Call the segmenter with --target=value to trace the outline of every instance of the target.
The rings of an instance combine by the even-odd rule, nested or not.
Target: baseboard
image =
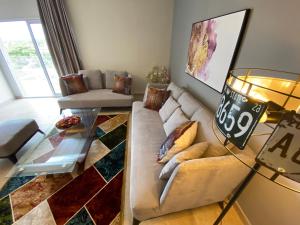
[[[252,225],[248,218],[242,209],[238,202],[235,202],[234,207],[237,213],[242,221],[244,225]]]

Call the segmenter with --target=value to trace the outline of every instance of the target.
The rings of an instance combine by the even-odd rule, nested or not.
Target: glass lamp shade
[[[281,116],[281,112],[286,110],[291,111],[293,110],[299,113],[300,109],[300,75],[298,74],[280,71],[252,68],[246,68],[244,69],[236,69],[231,71],[228,79],[227,84],[236,91],[258,100],[260,100],[264,102],[268,102],[268,108],[265,114],[261,118],[260,122],[271,122],[277,123]]]

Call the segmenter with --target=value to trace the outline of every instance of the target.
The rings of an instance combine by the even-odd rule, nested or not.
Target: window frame
[[[62,95],[60,93],[56,93],[52,83],[41,53],[33,33],[31,26],[31,24],[41,24],[41,23],[40,19],[10,19],[6,20],[0,20],[0,24],[2,22],[20,22],[22,21],[26,23],[28,31],[38,59],[41,66],[50,89],[52,93],[52,96],[30,97],[23,96],[23,95],[11,71],[8,61],[8,56],[4,53],[6,52],[2,50],[0,45],[0,66],[3,71],[2,71],[10,87],[16,98],[37,98],[58,97]]]

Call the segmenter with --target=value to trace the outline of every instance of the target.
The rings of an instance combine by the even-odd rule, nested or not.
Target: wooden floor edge
[[[126,203],[125,200],[126,200],[127,188],[130,188],[126,186],[126,179],[129,179],[129,177],[127,173],[129,172],[128,163],[128,158],[130,154],[129,153],[131,145],[131,133],[130,135],[131,129],[131,122],[132,124],[131,117],[132,113],[130,112],[129,112],[127,125],[126,144],[125,154],[124,163],[123,178],[122,195],[121,200],[122,198],[121,205],[120,220],[120,224],[123,225],[124,223],[124,215]]]
[[[238,202],[235,202],[235,204],[233,206],[237,213],[244,225],[252,225],[248,218],[242,209]]]

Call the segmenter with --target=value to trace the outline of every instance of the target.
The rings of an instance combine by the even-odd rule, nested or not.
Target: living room
[[[272,140],[280,140],[280,136],[269,137],[280,133],[278,124],[285,121],[283,116],[289,112],[299,113],[300,98],[299,67],[300,56],[298,14],[300,3],[295,0],[277,1],[158,0],[57,0],[53,1],[39,0],[0,0],[0,86],[1,122],[0,195],[0,224],[225,224],[242,224],[265,225],[298,224],[297,213],[300,207],[299,164],[299,141],[295,141],[299,134],[299,114],[294,115],[298,124],[290,135],[278,142],[277,149],[265,151],[266,146],[275,146]],[[235,95],[257,97],[266,94],[267,101],[248,101],[249,105],[237,105],[242,109],[250,108],[250,103],[263,108],[252,122],[243,143],[221,132],[229,130],[230,112],[223,128],[219,118],[225,110],[226,92],[230,89]],[[205,75],[197,77],[188,59],[196,56],[199,44],[194,46],[193,31],[197,32],[197,25],[203,26],[208,20],[220,27],[228,21],[227,26],[213,34],[214,24],[204,39],[216,45],[201,46],[212,51],[211,62],[223,69],[219,75],[214,74],[212,83]],[[197,130],[194,123],[182,128],[184,140],[191,140],[189,145],[173,153],[164,145],[172,137],[175,146],[173,130],[192,121],[198,121]],[[70,74],[79,74],[86,93],[70,94],[63,77]],[[72,54],[62,47],[61,55],[55,51],[53,37],[68,33],[76,53]],[[193,159],[185,159],[178,165],[176,158],[188,152],[195,145],[205,151]],[[67,32],[54,32],[49,29],[50,8],[62,17],[52,17],[53,27],[58,22]],[[151,96],[150,90],[162,90],[169,95],[159,102]],[[232,50],[217,63],[216,54],[232,45]],[[250,77],[268,77],[273,82],[269,86]],[[126,84],[126,80],[130,84],[123,94],[111,91]],[[236,114],[237,127],[244,131],[244,120],[239,121],[240,114]],[[223,148],[214,148],[214,157],[208,153],[212,142]],[[161,178],[169,167],[173,167],[167,178]],[[26,130],[25,135],[15,132],[21,127]],[[8,121],[28,119],[22,124]],[[72,109],[80,109],[80,114],[73,114]],[[79,64],[67,62],[74,57]],[[116,77],[125,82],[118,86]],[[222,47],[221,36],[227,37]],[[257,95],[250,94],[254,86]],[[216,71],[207,64],[208,71]],[[67,26],[63,26],[61,21],[68,21]],[[235,14],[241,17],[230,20]],[[235,91],[240,81],[240,91]],[[65,124],[67,117],[72,124]],[[243,92],[243,88],[249,86],[248,91]],[[198,132],[187,135],[193,129]],[[62,3],[63,8],[54,8]],[[160,104],[159,109],[151,104]],[[153,102],[147,107],[148,100]],[[281,96],[285,99],[281,105]]]

